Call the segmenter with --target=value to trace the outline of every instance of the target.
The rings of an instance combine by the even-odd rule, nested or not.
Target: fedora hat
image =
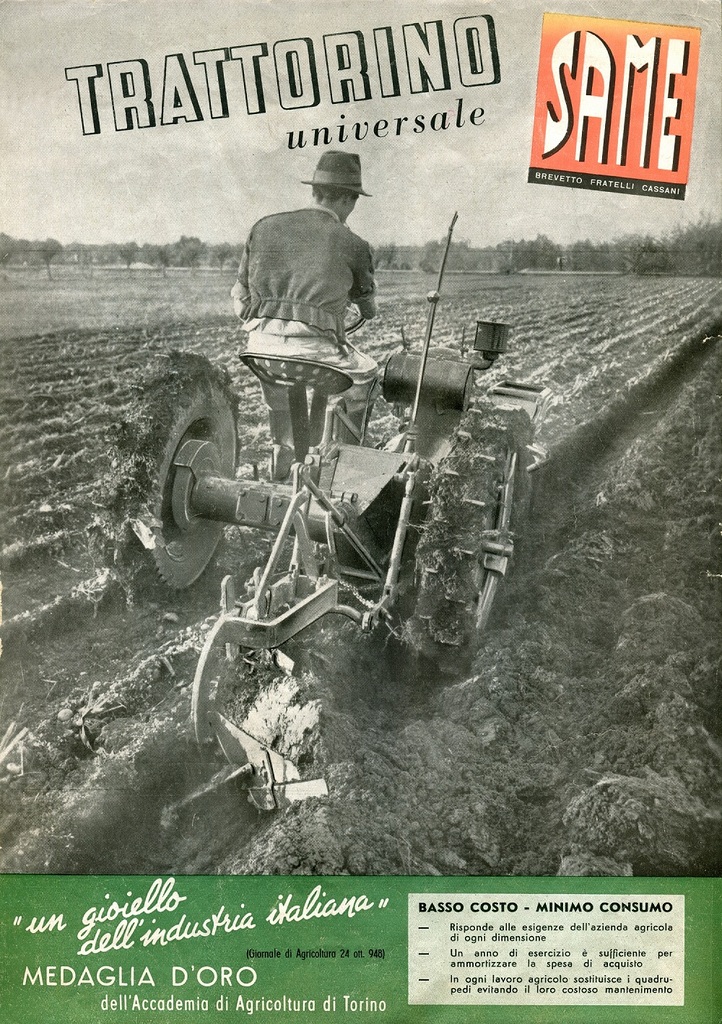
[[[342,188],[360,195],[369,196],[362,186],[360,157],[356,154],[337,151],[326,151],[321,155],[315,170],[312,181],[305,180],[301,183],[313,185],[328,185]]]

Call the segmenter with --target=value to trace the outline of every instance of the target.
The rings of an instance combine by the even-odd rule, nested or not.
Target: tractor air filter
[[[498,355],[507,351],[507,340],[510,328],[507,324],[477,320],[476,332],[473,346],[475,351],[481,351],[486,358],[495,359]]]

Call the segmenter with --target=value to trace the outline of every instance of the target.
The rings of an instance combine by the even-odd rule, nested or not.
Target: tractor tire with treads
[[[415,651],[438,663],[472,655],[482,640],[501,573],[485,566],[484,541],[509,544],[523,524],[529,505],[530,490],[528,445],[532,442],[533,429],[526,413],[501,411],[489,399],[466,413],[455,435],[451,451],[433,471],[429,484],[429,510],[416,551],[416,603],[405,630],[408,643]]]
[[[115,521],[123,525],[127,537],[129,523],[138,533],[138,523],[146,527],[148,536],[152,536],[150,552],[159,575],[171,587],[181,589],[193,583],[208,565],[223,533],[223,524],[200,518],[179,526],[173,513],[172,502],[175,458],[182,445],[192,439],[212,442],[216,450],[219,475],[234,478],[237,446],[236,402],[227,373],[212,364],[204,357],[192,353],[170,352],[150,381],[140,384],[133,413],[121,427],[118,445],[118,479],[114,502]]]

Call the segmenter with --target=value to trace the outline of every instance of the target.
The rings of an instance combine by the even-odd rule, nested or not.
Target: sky
[[[389,122],[388,134],[333,146],[361,156],[365,189],[373,196],[359,200],[349,225],[374,244],[417,244],[444,236],[454,211],[460,213],[455,237],[480,246],[544,234],[561,244],[588,238],[597,241],[632,232],[663,234],[701,219],[722,217],[720,106],[722,73],[719,0],[605,0],[604,4],[580,0],[438,0],[358,0],[354,3],[285,0],[0,0],[3,29],[0,81],[4,117],[0,123],[0,230],[14,237],[97,243],[129,241],[167,243],[185,233],[209,243],[239,243],[259,216],[308,204],[311,192],[306,184],[323,147],[288,148],[288,133],[328,126]],[[542,19],[550,4],[553,11],[702,27],[702,41],[689,179],[685,201],[605,193],[527,183]],[[399,96],[382,96],[383,62],[376,54],[374,29],[390,28],[397,45],[403,41],[403,24],[441,21],[452,59],[455,20],[491,16],[498,46],[500,82],[464,84],[458,61],[451,60],[450,88],[416,94],[402,77]],[[323,59],[324,35],[361,33],[367,51],[371,97],[360,102],[334,102]],[[272,56],[284,53],[283,40],[310,37],[319,66],[319,104],[282,110]],[[220,118],[220,96],[208,94],[203,64],[194,64],[193,54],[229,47],[247,47],[265,42],[269,54],[261,61],[266,112],[249,114],[245,96],[254,97],[249,56],[225,64],[228,116]],[[109,83],[113,75],[117,95],[125,62],[147,62],[156,125],[116,131]],[[199,106],[199,119],[161,124],[174,116],[163,104],[166,57],[182,53]],[[101,65],[103,74],[95,80],[100,132],[84,134],[78,86],[66,69]],[[447,110],[451,128],[435,132],[428,126],[433,115]],[[414,134],[411,125],[423,115],[426,131]],[[194,116],[187,92],[183,112]],[[471,111],[484,109],[473,125]],[[181,64],[171,56],[171,71]]]

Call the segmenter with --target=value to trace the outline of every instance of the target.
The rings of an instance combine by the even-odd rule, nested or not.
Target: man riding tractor
[[[371,246],[345,225],[360,195],[369,196],[362,186],[360,160],[357,154],[329,150],[321,155],[311,181],[313,206],[263,217],[253,226],[248,237],[232,294],[235,310],[248,334],[247,356],[313,359],[344,371],[354,383],[343,395],[343,414],[338,420],[336,441],[361,444],[378,386],[376,362],[347,341],[344,319],[349,304],[355,304],[363,320],[376,316],[373,260]],[[271,480],[286,480],[295,459],[289,389],[280,383],[260,382],[269,411],[272,440]]]

